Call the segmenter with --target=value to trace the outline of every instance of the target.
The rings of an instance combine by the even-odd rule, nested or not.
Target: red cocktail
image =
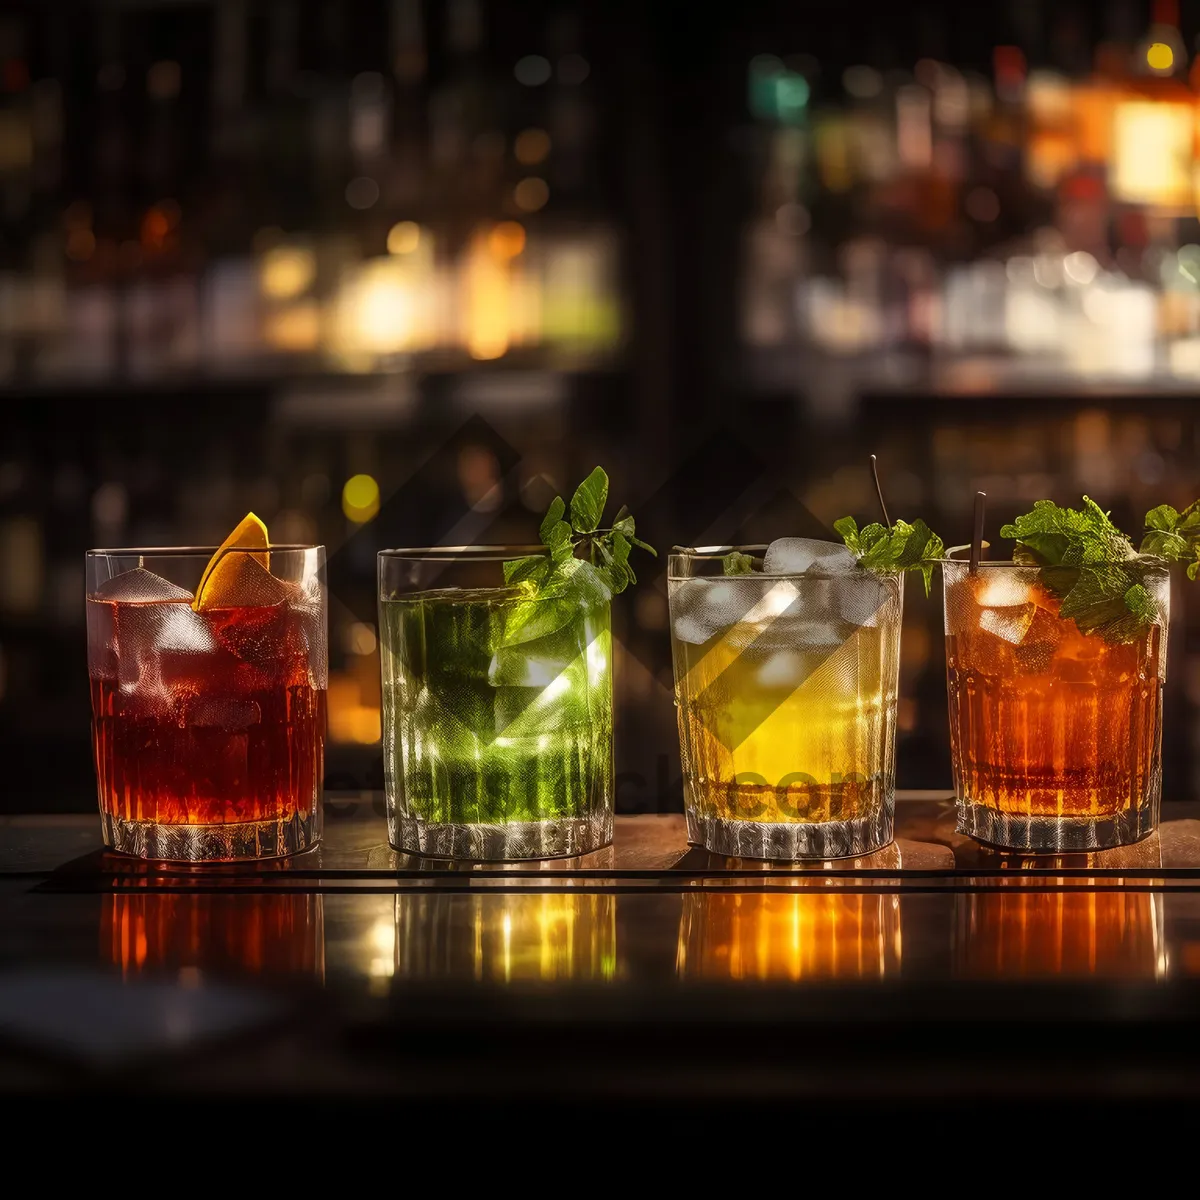
[[[248,547],[228,544],[215,554],[188,551],[94,552],[89,555],[88,638],[94,748],[105,842],[115,849],[149,858],[192,861],[271,857],[305,850],[319,841],[327,666],[322,547]],[[181,581],[202,576],[195,597]]]

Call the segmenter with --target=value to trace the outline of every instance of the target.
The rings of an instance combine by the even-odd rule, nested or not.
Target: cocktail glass
[[[1159,616],[1136,641],[1114,644],[1058,615],[1059,603],[1039,582],[1039,567],[985,562],[972,574],[966,561],[948,560],[943,565],[950,735],[959,831],[1004,848],[1039,851],[1088,850],[1136,842],[1158,826],[1161,791],[1161,721],[1169,606],[1169,578],[1166,570],[1147,569],[1143,585],[1157,602]]]
[[[112,849],[144,858],[179,861],[222,861],[279,857],[309,849],[320,840],[328,655],[323,546],[274,546],[267,549],[222,548],[226,581],[218,601],[197,611],[191,601],[217,548],[94,550],[87,554],[87,632],[94,754],[104,841]]]
[[[503,860],[581,855],[612,841],[612,713],[610,591],[584,562],[564,584],[535,597],[527,585],[506,586],[502,563],[544,551],[542,547],[517,546],[387,550],[379,555],[379,580],[385,781],[390,841],[395,848],[424,856]]]
[[[895,741],[903,577],[854,567],[852,571],[724,575],[725,548],[677,551],[669,557],[668,580],[673,658],[689,839],[721,854],[781,860],[838,858],[866,854],[890,843],[893,831]],[[762,555],[766,547],[739,547],[742,554]]]

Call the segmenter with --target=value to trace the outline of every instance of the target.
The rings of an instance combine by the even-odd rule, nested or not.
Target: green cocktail
[[[581,855],[611,843],[613,822],[613,760],[611,598],[637,579],[628,559],[633,547],[654,551],[636,536],[634,520],[623,507],[608,526],[601,525],[608,494],[608,476],[598,467],[577,487],[569,506],[556,496],[540,526],[541,546],[385,550],[378,555],[386,797],[391,845],[421,855],[486,859],[524,859]]]
[[[612,712],[610,592],[588,563],[582,562],[565,583],[533,599],[520,587],[464,588],[444,587],[381,598],[384,749],[390,839],[397,848],[428,855],[480,858],[527,858],[586,853],[612,841]]]

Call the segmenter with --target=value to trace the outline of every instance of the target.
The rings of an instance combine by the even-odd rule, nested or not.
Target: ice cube
[[[994,635],[1015,646],[1021,644],[1030,628],[1036,611],[1036,605],[1030,604],[983,609],[980,614],[979,625],[981,629]]]
[[[1066,623],[1054,616],[1044,608],[1035,605],[1034,615],[1030,625],[1021,643],[1014,652],[1016,660],[1023,671],[1033,674],[1046,673],[1064,637]]]
[[[786,611],[799,594],[791,583],[765,580],[757,574],[714,580],[704,578],[670,583],[669,599],[673,630],[678,640],[691,644],[702,644],[741,622],[755,624],[769,620]]]
[[[98,586],[93,595],[94,599],[122,603],[145,603],[175,600],[192,600],[193,593],[146,569],[139,567],[111,578]]]
[[[766,688],[777,688],[786,687],[794,689],[800,685],[808,673],[807,658],[797,650],[779,650],[770,654],[756,672],[757,683]]]
[[[209,622],[203,616],[193,611],[190,604],[173,603],[156,606],[155,627],[151,633],[154,650],[202,654],[211,652],[218,647]]]
[[[982,573],[975,589],[975,599],[980,606],[994,608],[1024,606],[1032,602],[1031,588],[1026,581],[1007,569]]]
[[[493,656],[488,667],[488,682],[495,687],[545,688],[550,686],[562,676],[575,658],[564,658],[551,647],[539,654],[536,642],[531,650],[527,646],[501,647]]]
[[[844,544],[822,540],[801,538],[783,538],[773,541],[767,548],[764,559],[764,574],[799,574],[812,570],[823,572],[840,573],[855,570],[858,561]]]
[[[887,607],[892,600],[898,601],[898,590],[894,581],[880,577],[869,570],[865,570],[850,578],[829,580],[832,607],[839,618],[856,626],[875,626],[892,611]]]

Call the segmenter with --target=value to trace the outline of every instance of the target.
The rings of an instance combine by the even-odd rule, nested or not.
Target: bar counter
[[[1197,1100],[1200,1087],[1200,804],[1165,804],[1161,831],[1136,846],[1086,855],[1020,856],[986,849],[956,834],[948,795],[907,792],[898,799],[896,843],[862,859],[792,866],[719,858],[686,844],[682,814],[617,817],[615,845],[584,858],[505,866],[416,860],[387,846],[381,796],[329,797],[323,846],[289,861],[204,867],[151,866],[103,852],[94,816],[9,817],[0,821],[0,1088],[61,1096],[99,1087],[176,1097],[337,1096],[369,1103],[380,1096],[432,1109],[553,1093],[562,1104],[746,1102],[852,1107],[920,1104],[938,1110],[1006,1095],[1049,1105]]]

